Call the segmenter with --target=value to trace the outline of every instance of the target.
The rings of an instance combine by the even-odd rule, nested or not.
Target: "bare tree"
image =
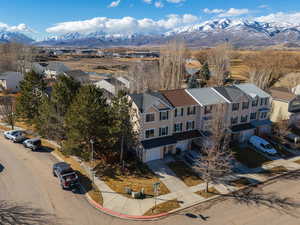
[[[212,122],[211,135],[203,144],[202,155],[195,169],[196,171],[200,173],[202,178],[206,183],[206,192],[208,192],[209,183],[220,183],[223,177],[232,173],[232,169],[233,167],[232,162],[233,156],[230,150],[229,145],[230,139],[230,135],[226,128],[226,119],[225,121],[226,113],[226,104],[221,106],[217,107],[214,114],[214,118]]]
[[[14,129],[16,118],[15,98],[11,96],[2,96],[0,99],[0,111],[1,119],[5,122],[10,125],[12,129]]]
[[[141,61],[130,68],[128,72],[129,78],[131,79],[130,92],[133,93],[142,93],[146,91],[150,91],[159,90],[160,86],[160,82],[159,65],[157,61],[152,61],[148,62],[144,61]]]
[[[267,90],[271,87],[288,73],[295,70],[298,66],[299,62],[297,56],[292,55],[288,55],[288,54],[270,50],[265,50],[254,53],[249,54],[244,56],[243,61],[247,68],[245,74],[248,78],[249,81],[255,84],[262,89]]]
[[[288,89],[289,89],[290,92],[293,92],[293,89],[298,85],[300,85],[300,73],[293,73],[289,74],[286,80],[286,84]]]
[[[6,201],[0,201],[0,225],[47,225],[51,224],[52,225],[56,225],[61,224],[56,217],[52,214],[47,213],[40,209],[33,208],[25,204],[21,205]]]
[[[160,59],[159,63],[160,75],[160,89],[166,90],[173,89],[181,88],[182,82],[184,78],[185,70],[185,64],[188,52],[185,44],[183,41],[173,40],[174,41],[170,41],[167,45],[162,47],[160,51]]]
[[[212,79],[215,81],[215,85],[220,86],[224,85],[226,80],[228,77],[230,70],[230,63],[232,47],[230,43],[225,43],[212,48],[208,53],[208,60],[213,75]]]
[[[273,128],[274,132],[279,138],[283,140],[289,132],[289,131],[291,128],[289,122],[289,120],[283,116],[281,109],[279,110],[278,116],[276,120],[277,121],[274,125]]]

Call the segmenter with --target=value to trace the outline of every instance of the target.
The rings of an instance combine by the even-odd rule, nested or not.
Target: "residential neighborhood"
[[[225,3],[190,0],[134,0],[130,2],[119,0],[90,1],[86,2],[50,1],[36,2],[13,0],[4,2],[0,16],[0,225],[9,225],[177,225],[187,224],[230,225],[300,224],[300,52],[299,6],[294,0],[287,0],[283,5],[276,2],[268,3],[257,0],[248,3],[229,0]]]

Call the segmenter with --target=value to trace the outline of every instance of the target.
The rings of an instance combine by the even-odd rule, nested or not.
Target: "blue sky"
[[[271,0],[248,0],[246,1],[236,0],[152,0],[1,0],[0,17],[0,28],[2,28],[19,31],[25,31],[34,37],[41,38],[49,35],[66,33],[70,31],[89,32],[102,29],[107,32],[116,33],[126,30],[137,29],[151,31],[162,31],[207,20],[213,18],[229,17],[238,18],[256,18],[262,16],[270,16],[263,19],[266,20],[275,20],[279,18],[282,23],[286,17],[292,21],[300,19],[300,7],[299,0],[287,0],[283,1]],[[104,17],[101,19],[91,19],[99,17]],[[281,12],[280,16],[276,15]]]

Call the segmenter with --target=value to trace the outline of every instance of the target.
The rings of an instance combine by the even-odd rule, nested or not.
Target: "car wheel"
[[[57,176],[54,170],[53,171],[53,176],[56,177],[57,177]]]

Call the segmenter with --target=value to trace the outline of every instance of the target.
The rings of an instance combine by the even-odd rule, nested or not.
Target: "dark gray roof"
[[[256,85],[250,83],[246,83],[244,84],[234,85],[244,92],[253,98],[255,98],[257,96],[261,98],[265,98],[270,97],[270,95],[261,89],[256,86]]]
[[[61,62],[52,61],[47,63],[49,64],[46,67],[47,70],[56,71],[60,73],[61,73],[71,70]]]
[[[142,141],[141,143],[144,149],[150,149],[163,146],[169,145],[177,143],[176,139],[172,136],[168,136],[168,137],[159,138],[147,140],[146,141]]]
[[[167,105],[169,109],[173,108],[169,102],[161,93],[157,92],[149,92],[149,93],[131,94],[129,95],[132,99],[139,109],[142,114],[148,107],[149,107],[159,100],[160,101]]]
[[[75,79],[81,77],[87,77],[88,75],[88,74],[81,70],[69,70],[71,71],[66,71],[65,73],[66,75],[74,78]]]
[[[231,102],[237,102],[240,97],[243,96],[244,96],[250,100],[251,100],[251,97],[235,86],[224,86],[222,87],[214,87],[214,88],[217,92],[223,96],[228,100]]]
[[[187,89],[186,91],[201,105],[205,106],[218,104],[222,103],[226,103],[226,100],[219,95],[211,88],[195,88],[193,89]]]

